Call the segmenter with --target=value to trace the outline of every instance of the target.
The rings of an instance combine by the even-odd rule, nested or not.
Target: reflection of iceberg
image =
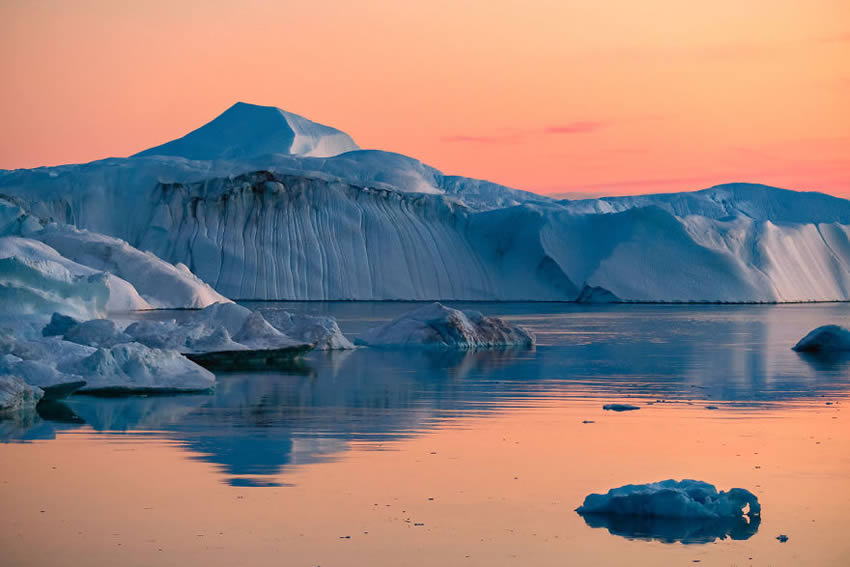
[[[730,538],[734,540],[747,540],[758,531],[761,519],[759,515],[749,519],[744,516],[733,518],[713,518],[694,519],[672,518],[626,515],[598,514],[584,514],[582,516],[588,526],[595,528],[607,528],[611,534],[633,539],[657,540],[666,543],[678,542],[688,544],[710,543],[718,539]]]

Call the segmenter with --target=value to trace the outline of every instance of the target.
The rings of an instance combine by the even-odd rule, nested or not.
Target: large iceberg
[[[837,325],[826,325],[817,328],[810,332],[791,348],[799,352],[822,353],[826,354],[839,352],[850,351],[850,330]]]
[[[741,182],[689,193],[560,201],[478,180],[448,176],[412,158],[386,152],[357,150],[345,135],[272,108],[238,104],[211,123],[184,138],[129,158],[114,158],[88,164],[0,172],[0,193],[14,197],[40,217],[119,238],[172,264],[182,264],[224,296],[237,299],[352,300],[499,300],[717,302],[766,302],[850,300],[850,201],[817,193],[795,192]],[[10,217],[0,223],[30,231],[36,228]],[[139,284],[141,295],[153,303]]]
[[[529,348],[535,345],[535,338],[531,333],[518,326],[513,326],[496,317],[488,317],[476,311],[459,311],[436,302],[424,306],[383,325],[373,328],[356,339],[357,343],[369,346],[390,347],[433,347],[469,349],[516,346]]]

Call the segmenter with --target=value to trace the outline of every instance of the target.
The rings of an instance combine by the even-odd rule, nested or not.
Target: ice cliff
[[[484,300],[649,301],[678,302],[773,302],[850,300],[850,201],[817,193],[803,193],[750,184],[731,184],[689,193],[561,201],[479,180],[448,176],[410,157],[376,150],[358,150],[343,133],[276,109],[239,103],[207,125],[181,139],[127,158],[113,158],[87,164],[0,172],[0,193],[15,199],[40,218],[126,241],[127,246],[153,254],[180,270],[182,264],[222,295],[233,299]],[[63,228],[62,246],[45,233],[42,240],[77,262],[101,245],[72,243],[76,233]],[[125,277],[105,261],[92,267]],[[142,283],[133,282],[143,298],[153,304]],[[19,222],[0,218],[0,225]]]

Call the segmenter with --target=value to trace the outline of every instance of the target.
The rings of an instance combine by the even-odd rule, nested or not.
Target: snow
[[[497,317],[487,317],[476,311],[459,311],[436,302],[424,306],[383,325],[372,329],[357,338],[356,343],[370,346],[393,347],[434,347],[468,349],[514,346],[530,348],[535,344],[534,336],[518,326],[512,326]]]
[[[760,515],[761,507],[755,495],[745,489],[733,488],[728,491],[719,491],[712,485],[705,482],[687,479],[679,481],[671,479],[663,481],[645,484],[627,485],[609,490],[606,494],[591,494],[586,497],[583,504],[575,510],[580,514],[605,514],[697,519],[736,518],[746,515],[751,517]]]
[[[792,349],[799,352],[812,352],[816,353],[821,352],[826,353],[840,351],[850,351],[850,330],[837,325],[827,325],[816,328],[800,340]]]
[[[326,157],[360,149],[348,135],[336,129],[313,122],[298,115],[270,106],[262,106],[240,102],[235,104],[212,121],[181,138],[138,153],[135,157],[158,155],[163,156],[179,156],[194,160],[245,158],[277,153],[319,157]]]
[[[0,374],[0,413],[16,411],[35,406],[43,395],[42,389],[28,385],[24,380],[16,376],[5,374]]]
[[[190,361],[174,350],[152,349],[138,343],[128,343],[117,345],[108,349],[100,348],[87,357],[77,361],[61,364],[59,368],[62,372],[84,376],[87,384],[79,391],[91,393],[118,393],[183,392],[210,391],[215,387],[215,375]]]

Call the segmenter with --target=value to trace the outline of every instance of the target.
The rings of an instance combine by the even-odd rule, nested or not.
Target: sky
[[[674,0],[523,1],[503,0],[357,1],[159,0],[0,0],[0,169],[85,162],[111,156],[125,156],[178,137],[207,122],[238,101],[277,106],[348,132],[361,147],[389,150],[413,156],[447,173],[475,177],[541,193],[630,194],[698,189],[725,182],[746,181],[850,196],[850,3],[846,0],[717,0],[701,2]]]

